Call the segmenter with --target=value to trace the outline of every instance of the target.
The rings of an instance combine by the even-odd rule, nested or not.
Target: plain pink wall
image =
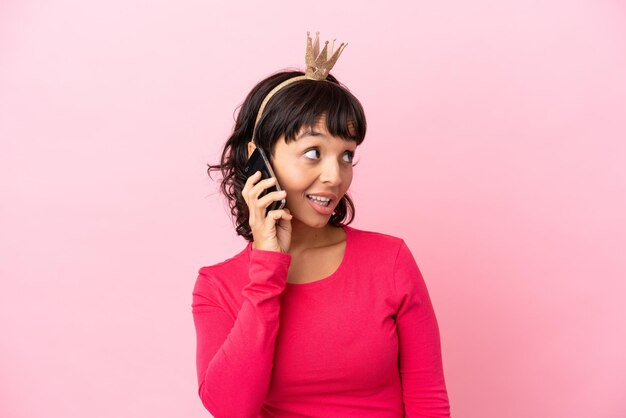
[[[405,237],[425,277],[438,316],[452,413],[456,418],[614,418],[626,416],[625,266],[626,228],[626,7],[622,1],[461,1],[381,3],[318,1],[313,3],[172,1],[110,1],[106,2],[6,0],[0,3],[0,416],[9,418],[208,417],[197,395],[191,293],[198,268],[230,257],[246,244],[234,232],[224,204],[205,174],[206,162],[216,162],[233,122],[233,113],[255,82],[281,68],[302,67],[307,29],[349,43],[333,73],[363,101],[369,121],[369,132],[359,151],[352,192],[358,209],[354,227]]]

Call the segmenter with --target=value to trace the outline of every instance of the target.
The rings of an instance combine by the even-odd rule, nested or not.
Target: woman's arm
[[[409,418],[420,418],[425,417],[450,418],[449,402],[444,378],[438,325],[427,289],[420,271],[406,243],[402,241],[397,256],[394,268],[394,278],[398,297],[401,301],[396,320],[399,343],[399,367],[403,390],[403,398],[405,409],[405,416]]]
[[[197,337],[197,364],[199,395],[205,408],[217,418],[228,417],[257,417],[262,407],[269,385],[273,359],[275,341],[279,325],[279,296],[284,289],[291,258],[289,254],[256,249],[251,251],[249,273],[250,281],[242,290],[242,305],[234,321],[215,301],[211,279],[201,270],[194,289],[192,308]]]

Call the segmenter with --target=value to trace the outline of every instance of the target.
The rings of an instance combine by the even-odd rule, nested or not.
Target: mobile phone
[[[244,172],[246,176],[246,180],[259,170],[261,173],[261,177],[260,181],[267,178],[275,177],[274,172],[268,159],[265,152],[260,147],[256,147],[247,162]],[[286,204],[286,199],[284,198],[278,201],[273,201],[266,209],[266,215],[271,210],[283,209]],[[277,180],[273,186],[272,186],[263,190],[259,196],[259,199],[268,193],[282,190]]]

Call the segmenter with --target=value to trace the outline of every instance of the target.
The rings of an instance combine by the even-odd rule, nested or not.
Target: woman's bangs
[[[293,99],[297,106],[292,107],[293,112],[285,131],[286,140],[293,140],[303,128],[312,128],[319,124],[321,118],[325,117],[326,128],[331,135],[345,139],[356,141],[357,145],[361,143],[365,136],[366,125],[364,113],[360,102],[350,93],[339,85],[328,81],[324,82],[315,81],[311,83],[302,83],[307,84],[302,90],[298,89],[291,90],[294,95]]]

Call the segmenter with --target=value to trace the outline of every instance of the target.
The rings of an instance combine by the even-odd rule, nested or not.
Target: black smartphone
[[[253,152],[247,162],[244,172],[246,176],[246,180],[259,170],[261,173],[261,177],[260,181],[267,178],[275,177],[273,170],[265,152],[257,146]],[[286,199],[284,198],[278,201],[273,201],[266,209],[266,215],[271,210],[283,209],[286,204]],[[282,190],[277,180],[273,186],[272,186],[263,190],[259,196],[259,199],[268,193]]]

